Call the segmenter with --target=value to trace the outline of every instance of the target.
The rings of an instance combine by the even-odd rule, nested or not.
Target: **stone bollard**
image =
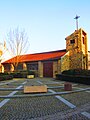
[[[64,90],[67,91],[72,91],[72,83],[66,82],[64,84]]]

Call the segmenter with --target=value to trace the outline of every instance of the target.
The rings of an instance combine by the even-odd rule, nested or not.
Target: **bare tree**
[[[9,34],[8,35],[8,49],[12,55],[13,59],[12,58],[12,63],[16,71],[17,69],[17,67],[19,62],[21,58],[21,55],[25,54],[27,51],[29,47],[29,42],[27,36],[27,35],[24,29],[21,31],[20,32],[18,27],[14,30],[10,30]]]

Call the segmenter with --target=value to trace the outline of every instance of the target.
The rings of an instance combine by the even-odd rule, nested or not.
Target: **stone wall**
[[[61,58],[61,72],[63,72],[65,70],[69,70],[70,64],[69,56],[69,52],[68,52],[63,56]]]
[[[73,53],[73,55],[69,56],[70,64],[70,69],[82,69],[82,54],[83,56],[82,52],[80,53]]]
[[[59,62],[55,61],[53,63],[53,76],[55,79],[57,72],[58,74],[58,63]]]
[[[87,35],[85,31],[81,29],[77,30],[69,36],[67,37],[66,38],[66,50],[69,51],[69,62],[70,64],[69,69],[88,69],[88,50],[87,43],[88,45],[87,40]]]
[[[43,64],[40,60],[38,63],[38,75],[39,77],[43,77]]]
[[[90,70],[90,50],[88,53],[88,70]]]

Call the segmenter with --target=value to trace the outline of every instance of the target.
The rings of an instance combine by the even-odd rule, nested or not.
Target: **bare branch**
[[[13,61],[14,59],[13,64],[16,68],[18,65],[19,60],[20,56],[21,55],[26,53],[29,47],[29,43],[28,38],[26,34],[24,29],[21,31],[20,32],[18,26],[15,30],[11,30],[11,28],[8,35],[8,48],[10,52],[10,54],[11,52],[13,56],[11,57],[15,57],[16,56],[15,60],[14,58]]]

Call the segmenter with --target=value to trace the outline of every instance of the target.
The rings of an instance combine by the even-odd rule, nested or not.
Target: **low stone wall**
[[[34,78],[34,75],[27,75],[27,78],[31,78],[30,79]]]
[[[73,82],[77,83],[86,84],[90,85],[90,76],[86,76],[74,75],[69,75],[61,74],[57,74],[56,77],[56,79],[66,81]]]
[[[44,92],[42,93],[47,92],[47,86],[45,85],[41,86],[24,86],[24,93],[41,93]]]

